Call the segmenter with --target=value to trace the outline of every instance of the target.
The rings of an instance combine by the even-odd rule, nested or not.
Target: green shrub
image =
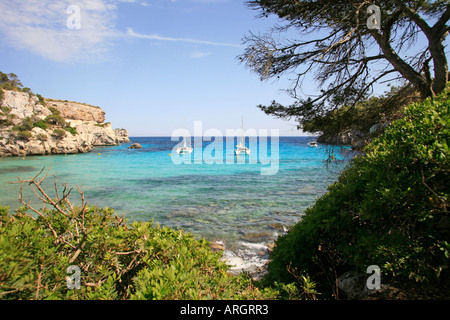
[[[64,118],[62,116],[58,115],[52,115],[54,114],[50,115],[45,118],[45,122],[46,122],[49,124],[61,126],[65,126],[66,123]]]
[[[212,252],[207,241],[195,239],[193,235],[182,231],[156,225],[151,222],[129,222],[115,214],[113,209],[87,206],[83,203],[78,207],[72,207],[65,199],[67,193],[63,192],[60,198],[52,199],[44,191],[39,196],[55,204],[52,210],[35,210],[34,216],[27,213],[25,206],[14,215],[9,214],[8,208],[0,207],[0,299],[255,299],[274,298],[276,291],[262,291],[253,286],[250,278],[244,275],[236,276],[227,275],[228,266],[220,260],[221,254]],[[69,290],[65,277],[69,275],[66,271],[70,265],[79,266],[81,273],[81,289]],[[40,186],[40,180],[28,180],[26,185]]]
[[[449,163],[450,155],[448,143],[450,139],[450,94],[448,90],[439,97],[411,105],[405,109],[405,116],[388,127],[384,135],[374,140],[365,150],[365,155],[356,157],[335,183],[329,186],[328,193],[324,195],[311,207],[307,209],[304,216],[286,235],[279,238],[272,254],[267,282],[279,281],[289,283],[295,280],[288,268],[294,267],[302,273],[310,275],[312,280],[317,282],[319,292],[335,293],[336,275],[352,270],[364,273],[369,265],[380,265],[384,281],[394,280],[406,283],[411,282],[444,283],[448,280],[448,272],[450,247],[448,235],[450,231],[444,224],[448,219],[448,198],[450,191]]]
[[[31,117],[27,117],[23,119],[22,122],[18,125],[13,126],[12,130],[15,131],[31,131],[34,126],[34,122],[32,118]]]
[[[367,140],[371,140],[372,136],[369,132],[371,127],[376,124],[383,124],[398,119],[402,116],[402,110],[409,104],[418,101],[418,93],[409,85],[401,87],[391,87],[391,91],[379,97],[371,97],[361,101],[353,106],[345,106],[338,109],[334,109],[324,114],[320,114],[302,122],[302,130],[313,133],[322,132],[321,138],[332,138],[337,136],[347,130],[353,130],[357,129],[365,134]]]
[[[53,115],[60,115],[60,111],[55,107],[51,106],[47,108],[52,112]]]
[[[14,124],[13,123],[10,119],[0,119],[0,127],[10,126]]]
[[[13,115],[11,113],[10,115],[11,108],[10,108],[6,106],[0,106],[0,127],[9,126],[13,124],[11,120]],[[3,90],[2,92],[0,88],[0,103],[1,105],[1,101]]]
[[[32,136],[31,132],[29,131],[20,131],[17,133],[17,137],[22,140],[29,140]]]
[[[36,135],[36,138],[41,141],[46,141],[48,140],[48,136],[44,134],[40,133]]]
[[[77,135],[78,133],[76,129],[77,128],[72,127],[68,125],[65,128],[64,126],[64,130],[68,131],[69,132],[73,135]]]
[[[47,123],[43,120],[39,120],[33,124],[33,127],[38,127],[44,130],[46,130],[48,127]]]
[[[52,135],[57,138],[61,138],[60,139],[65,137],[66,135],[66,131],[62,129],[55,129],[54,131],[53,129]]]
[[[38,99],[40,104],[44,106],[46,106],[45,100],[44,97],[43,98],[40,94],[36,94],[36,96]]]
[[[0,109],[3,114],[4,115],[9,114],[11,112],[11,108],[6,106],[0,106]],[[1,93],[1,88],[0,91]]]

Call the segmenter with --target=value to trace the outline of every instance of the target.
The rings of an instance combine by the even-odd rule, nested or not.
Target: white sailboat
[[[192,147],[186,145],[186,136],[184,136],[183,139],[183,147],[176,148],[178,149],[175,151],[179,154],[181,154],[192,153],[193,149]],[[184,127],[186,130],[186,124],[184,119]]]
[[[241,155],[239,154],[243,153],[247,155],[250,155],[251,151],[249,148],[245,147],[244,137],[244,133],[243,116],[242,118],[242,131],[241,140],[239,144],[237,146],[235,152],[236,156]]]
[[[317,146],[317,141],[314,140],[307,143],[310,147],[317,147],[318,145]]]

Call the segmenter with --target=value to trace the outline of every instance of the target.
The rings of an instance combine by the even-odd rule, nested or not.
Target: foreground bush
[[[317,285],[318,291],[323,293],[323,297],[338,297],[336,282],[337,276],[349,270],[365,273],[368,266],[377,264],[381,269],[383,282],[396,281],[410,286],[419,283],[445,287],[448,295],[450,240],[450,219],[448,211],[448,198],[450,191],[449,163],[450,119],[450,95],[447,91],[438,98],[409,106],[405,110],[405,117],[393,123],[381,137],[377,139],[366,148],[364,156],[358,156],[340,176],[337,182],[329,186],[329,191],[307,210],[303,218],[284,236],[279,238],[272,254],[266,283],[280,282],[287,283],[295,282],[298,275],[309,275]]]
[[[128,224],[126,220],[114,214],[114,209],[91,207],[85,205],[81,191],[82,205],[74,208],[67,199],[70,192],[65,188],[62,195],[56,199],[52,199],[42,190],[41,181],[36,178],[28,181],[39,196],[47,204],[51,205],[51,210],[38,210],[28,205],[13,215],[9,213],[9,208],[0,207],[0,299],[262,299],[274,297],[269,291],[261,291],[254,287],[250,278],[243,275],[236,277],[227,274],[228,266],[220,260],[221,253],[212,253],[206,240],[196,240],[193,235],[172,229],[155,225],[151,222],[134,222]],[[74,275],[66,269],[72,265],[79,267],[81,272],[81,289],[69,289],[67,283],[73,286]],[[33,211],[33,216],[25,211]]]

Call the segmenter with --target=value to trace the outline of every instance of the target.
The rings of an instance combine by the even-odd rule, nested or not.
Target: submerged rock
[[[210,247],[213,252],[218,252],[223,251],[225,250],[225,246],[223,242],[221,241],[215,241],[210,244]]]
[[[127,148],[130,149],[139,149],[143,147],[138,143],[133,143],[132,145]]]
[[[267,232],[263,231],[259,232],[255,232],[241,231],[241,235],[242,234],[239,238],[245,241],[256,243],[254,242],[262,242],[272,238],[273,236],[273,232]]]

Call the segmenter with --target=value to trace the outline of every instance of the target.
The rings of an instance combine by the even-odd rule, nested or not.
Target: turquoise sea
[[[172,150],[179,141],[171,141],[171,137],[135,137],[129,143],[118,146],[99,147],[86,154],[18,157],[0,159],[0,204],[16,208],[20,206],[18,199],[20,185],[7,183],[21,178],[28,179],[34,176],[44,167],[54,175],[46,179],[46,189],[51,193],[56,178],[58,187],[65,183],[72,187],[81,186],[88,204],[114,208],[118,214],[124,213],[128,220],[153,220],[161,225],[182,229],[211,241],[222,241],[225,245],[229,256],[253,259],[256,264],[264,260],[258,252],[300,219],[306,208],[325,192],[327,186],[335,180],[349,154],[347,149],[341,149],[335,155],[337,159],[344,160],[341,165],[326,167],[324,162],[328,156],[329,146],[309,147],[310,137],[280,137],[277,151],[268,139],[267,154],[260,144],[252,146],[252,162],[249,156],[240,156],[238,160],[233,153],[233,148],[227,148],[225,137],[223,141],[223,153],[218,149],[211,153],[211,142],[203,141],[202,150],[217,159],[223,157],[222,163],[210,163],[205,155],[202,162],[194,161],[199,153],[185,156],[185,163],[177,164],[178,155]],[[26,201],[39,206],[38,200],[28,188],[24,193]],[[268,175],[261,175],[261,168],[271,167],[277,170]],[[127,149],[134,142],[140,143],[143,149]],[[272,163],[267,162],[267,156],[271,155]]]

